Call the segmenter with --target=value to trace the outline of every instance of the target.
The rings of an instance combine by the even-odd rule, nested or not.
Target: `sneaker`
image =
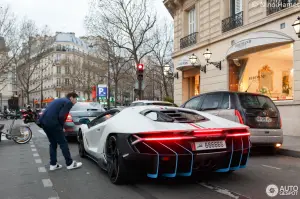
[[[68,168],[69,170],[78,168],[82,166],[82,163],[80,162],[73,161],[71,165],[67,166],[67,170]]]
[[[50,171],[57,170],[57,169],[61,169],[62,167],[63,166],[57,163],[56,165],[50,165]]]

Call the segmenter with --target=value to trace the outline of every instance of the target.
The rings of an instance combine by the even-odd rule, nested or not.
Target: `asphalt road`
[[[266,193],[266,187],[271,184],[275,184],[279,186],[300,186],[300,159],[283,156],[274,156],[267,154],[255,154],[251,156],[247,168],[235,172],[231,174],[222,174],[218,173],[208,174],[204,174],[196,179],[181,179],[159,180],[145,180],[129,185],[118,186],[111,184],[104,171],[101,170],[92,160],[79,158],[76,140],[70,142],[70,147],[72,155],[74,159],[83,162],[83,167],[79,169],[70,171],[65,168],[54,172],[48,171],[49,178],[51,182],[52,189],[56,192],[60,199],[142,199],[219,199],[232,198],[241,199],[246,198],[261,199],[270,198]],[[48,148],[49,144],[47,139],[43,132],[38,127],[33,126],[34,133],[33,142],[43,166],[48,170],[49,164],[49,159]],[[300,197],[300,193],[294,196],[277,196],[273,198],[295,199]],[[65,165],[63,156],[58,148],[58,160],[61,164]],[[39,192],[44,190],[35,190]]]

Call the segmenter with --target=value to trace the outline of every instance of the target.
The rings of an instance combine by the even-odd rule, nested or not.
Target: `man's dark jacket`
[[[59,127],[63,128],[63,126],[66,120],[68,114],[73,106],[73,103],[67,98],[58,98],[60,99],[56,99],[48,105],[46,109],[42,115],[39,120],[40,125],[43,126],[56,128]]]

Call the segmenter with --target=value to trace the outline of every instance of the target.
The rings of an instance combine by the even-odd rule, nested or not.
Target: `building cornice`
[[[183,5],[184,0],[164,0],[163,2],[165,6],[169,12],[172,17],[173,19],[176,12],[176,10],[181,9]]]
[[[177,57],[181,56],[194,51],[198,49],[203,48],[214,43],[230,38],[242,33],[247,32],[253,29],[255,29],[270,23],[276,21],[294,14],[299,13],[300,9],[300,7],[298,6],[293,6],[295,7],[285,9],[267,16],[255,22],[250,23],[232,30],[225,33],[222,33],[214,38],[210,38],[204,41],[198,43],[193,46],[187,48],[182,50],[177,51],[172,54],[173,59]]]

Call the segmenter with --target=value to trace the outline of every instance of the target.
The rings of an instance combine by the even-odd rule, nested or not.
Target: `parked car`
[[[175,104],[165,101],[159,101],[143,100],[140,100],[132,102],[130,106],[148,106],[152,105],[165,106],[171,106],[175,107]]]
[[[71,109],[66,121],[64,125],[64,130],[66,137],[76,137],[80,125],[79,120],[82,118],[87,118],[91,120],[92,120],[98,116],[102,113],[106,111],[105,110],[101,104],[94,102],[77,102]]]
[[[217,92],[212,92],[198,95],[185,102],[181,107],[202,111],[249,126],[251,134],[251,141],[253,146],[263,146],[270,147],[275,150],[283,144],[283,135],[282,124],[280,114],[278,109],[274,103],[269,97],[264,95],[244,92],[233,92],[219,91]]]

